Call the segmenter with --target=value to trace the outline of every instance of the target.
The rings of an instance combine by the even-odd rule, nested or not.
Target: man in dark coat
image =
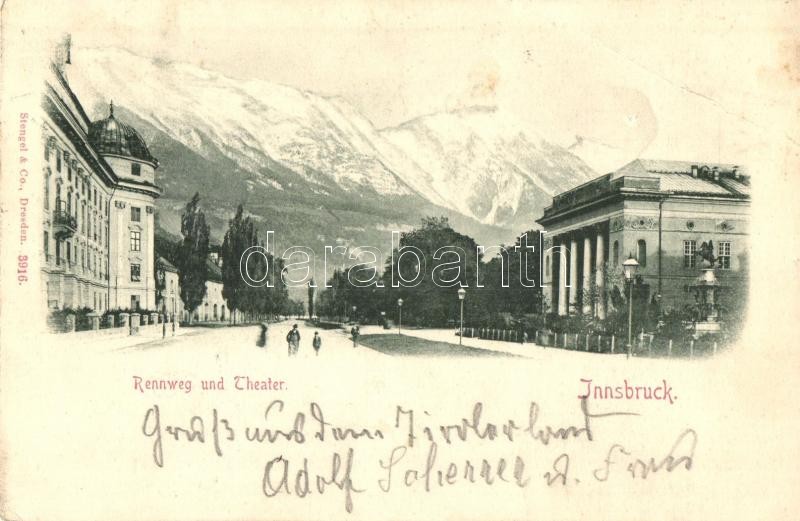
[[[289,356],[296,355],[299,349],[300,335],[297,324],[294,324],[292,329],[287,335],[287,340],[288,346]]]
[[[315,354],[318,355],[321,347],[322,342],[321,337],[317,334],[319,333],[315,331],[313,340],[312,344],[315,351]]]

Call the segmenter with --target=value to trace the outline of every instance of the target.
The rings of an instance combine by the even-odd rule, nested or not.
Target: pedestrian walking
[[[353,346],[354,348],[357,346],[358,338],[360,334],[360,331],[358,326],[353,326],[355,327],[351,328],[351,333],[353,342]]]
[[[289,357],[297,354],[299,349],[300,335],[297,324],[294,324],[292,330],[287,334],[287,338]]]
[[[321,346],[322,342],[321,337],[317,334],[319,333],[315,331],[313,340],[312,345],[316,355],[318,356]]]
[[[268,329],[267,325],[262,323],[261,325],[261,329],[257,343],[256,342],[257,347],[262,348],[266,347],[267,335]]]

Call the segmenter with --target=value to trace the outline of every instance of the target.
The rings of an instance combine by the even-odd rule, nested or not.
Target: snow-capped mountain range
[[[433,208],[445,209],[483,225],[520,232],[531,227],[554,193],[586,181],[596,175],[582,160],[565,149],[504,122],[495,108],[477,107],[423,116],[392,128],[378,129],[343,98],[326,96],[261,80],[238,80],[196,66],[141,57],[120,49],[77,49],[67,79],[93,119],[105,117],[109,100],[146,138],[163,164],[159,172],[166,188],[166,199],[183,197],[179,185],[226,184],[239,187],[244,197],[293,197],[302,195],[325,207],[344,197],[348,207],[359,207],[359,201],[368,201],[376,207],[394,204],[393,200],[423,201]],[[193,174],[200,157],[215,167],[217,176],[226,175],[225,181]],[[186,154],[197,156],[190,162]]]

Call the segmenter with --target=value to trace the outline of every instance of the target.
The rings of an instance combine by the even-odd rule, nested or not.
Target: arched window
[[[614,240],[612,251],[613,257],[612,255],[613,261],[613,265],[615,265],[619,264],[619,241]]]
[[[637,243],[637,260],[640,266],[645,267],[647,263],[647,253],[646,240],[640,239]]]

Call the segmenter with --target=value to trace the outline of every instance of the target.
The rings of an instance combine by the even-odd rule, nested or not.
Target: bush
[[[59,332],[63,332],[67,331],[67,315],[75,315],[75,330],[78,331],[90,330],[92,327],[91,321],[88,315],[94,311],[89,307],[76,308],[66,307],[62,309],[52,311],[49,316],[49,323]]]

